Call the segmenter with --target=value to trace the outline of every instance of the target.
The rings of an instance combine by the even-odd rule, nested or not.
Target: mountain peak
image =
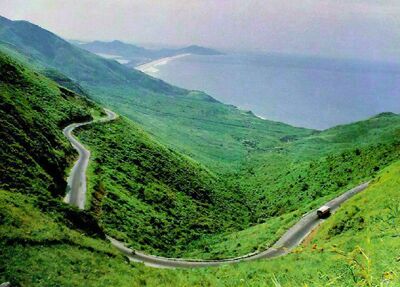
[[[373,118],[389,117],[394,117],[399,116],[398,114],[391,112],[383,112],[381,113],[380,113],[374,116]]]
[[[9,23],[13,22],[13,21],[7,18],[0,15],[0,23]]]
[[[123,45],[127,44],[119,40],[114,40],[112,41],[111,42],[111,43],[116,44],[125,44]]]
[[[224,54],[214,49],[209,48],[196,45],[190,45],[190,46],[180,49],[180,51],[187,53],[189,53],[201,55],[219,55]]]

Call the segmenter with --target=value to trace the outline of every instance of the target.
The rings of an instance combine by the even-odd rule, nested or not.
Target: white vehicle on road
[[[329,216],[331,212],[330,207],[325,205],[321,207],[317,210],[317,216],[320,218],[325,218]]]

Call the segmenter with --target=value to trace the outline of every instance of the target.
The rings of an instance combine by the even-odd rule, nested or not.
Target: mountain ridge
[[[279,138],[288,134],[298,137],[309,134],[311,130],[293,127],[286,124],[260,119],[253,115],[241,111],[234,107],[212,100],[202,92],[190,91],[170,85],[166,83],[124,66],[112,60],[108,60],[76,47],[55,35],[27,22],[21,26],[19,22],[8,20],[0,29],[0,41],[8,42],[18,49],[11,48],[6,45],[0,45],[2,49],[19,57],[32,66],[39,67],[38,71],[51,68],[58,71],[77,82],[88,94],[91,98],[111,108],[120,114],[128,117],[141,125],[161,142],[188,155],[205,164],[212,164],[217,170],[226,165],[232,165],[229,160],[234,157],[236,162],[240,162],[252,148],[247,142],[258,142],[260,146],[270,146],[279,142]],[[221,153],[220,146],[224,147],[225,152]],[[28,25],[29,29],[24,28]]]
[[[79,54],[88,65],[82,68],[71,59],[61,63],[71,65],[70,70],[53,61],[63,55],[73,57],[75,49],[66,53],[53,37],[44,37],[52,42],[52,53],[41,53],[30,44],[34,35],[5,32],[0,27],[0,39],[12,40],[21,53],[3,44],[4,53],[0,51],[0,121],[1,125],[0,158],[0,282],[9,281],[16,286],[132,286],[187,286],[228,284],[233,286],[262,284],[298,286],[299,282],[306,284],[348,286],[356,284],[369,286],[397,282],[398,223],[400,208],[398,201],[400,142],[400,114],[383,113],[366,120],[322,131],[299,129],[283,124],[255,118],[252,114],[214,101],[204,93],[176,88],[165,83],[168,92],[163,92],[163,85],[145,76],[131,79],[117,63]],[[104,240],[105,233],[111,234],[131,246],[155,254],[213,259],[252,252],[272,244],[282,232],[310,210],[314,209],[348,188],[372,178],[373,183],[366,193],[350,201],[339,214],[327,219],[319,235],[312,234],[305,244],[286,257],[269,262],[254,262],[203,270],[156,270],[126,260]],[[61,129],[73,121],[84,121],[102,116],[100,106],[75,93],[87,90],[89,96],[104,104],[117,108],[121,116],[115,122],[96,124],[78,129],[75,134],[93,153],[88,175],[89,211],[80,211],[61,202],[65,191],[65,176],[75,155]],[[173,148],[173,140],[178,144],[186,140],[187,153],[182,155]],[[100,73],[75,75],[71,71],[87,72],[97,67],[104,70]],[[212,166],[222,161],[225,170]],[[112,75],[107,79],[100,80],[103,75]]]
[[[174,56],[182,54],[211,55],[222,55],[223,53],[214,49],[204,47],[196,45],[192,45],[181,48],[171,49],[172,48],[152,49],[148,49],[132,44],[126,43],[118,40],[108,41],[96,41],[98,40],[92,42],[77,44],[77,46],[93,53],[103,54],[107,54],[122,57],[129,61],[126,65],[132,68],[139,65],[162,58]]]

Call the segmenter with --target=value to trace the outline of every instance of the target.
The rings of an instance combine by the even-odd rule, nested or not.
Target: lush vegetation
[[[228,232],[201,238],[188,246],[185,256],[190,257],[215,258],[223,258],[242,255],[257,250],[262,250],[271,245],[286,230],[308,211],[316,208],[334,197],[355,186],[371,179],[384,167],[400,158],[400,115],[385,113],[364,121],[337,127],[321,132],[297,141],[282,144],[267,152],[258,152],[248,158],[241,170],[230,175],[230,189],[244,194],[243,201],[251,227],[237,232]]]
[[[317,231],[309,236],[303,245],[287,256],[267,261],[247,262],[232,266],[186,271],[179,271],[175,285],[181,286],[308,286],[398,286],[400,282],[399,252],[400,248],[399,234],[400,207],[399,203],[400,195],[398,188],[400,181],[400,162],[398,161],[387,168],[381,171],[368,189],[355,197],[341,207],[336,214],[324,222]]]
[[[108,233],[130,243],[133,248],[170,256],[197,258],[224,258],[238,256],[268,247],[305,213],[347,190],[374,177],[377,172],[400,157],[400,143],[397,136],[400,132],[400,117],[393,114],[383,114],[368,120],[319,133],[318,138],[328,138],[330,141],[314,140],[317,135],[304,139],[305,144],[299,142],[285,143],[267,153],[260,153],[246,163],[241,170],[221,180],[217,175],[213,175],[197,164],[157,144],[131,123],[124,119],[112,123],[87,126],[77,135],[93,152],[89,180],[94,196],[92,203]],[[299,146],[303,148],[309,143],[315,150],[318,142],[320,152],[297,158]],[[326,150],[337,142],[336,152],[325,156]],[[344,137],[350,130],[354,137]],[[357,140],[362,138],[366,143],[362,143]]]
[[[242,204],[243,194],[227,190],[223,182],[199,164],[157,143],[127,119],[121,118],[109,123],[100,123],[83,127],[76,133],[92,152],[92,160],[89,173],[89,189],[92,193],[91,208],[98,217],[107,234],[128,242],[136,249],[146,250],[152,253],[161,252],[165,255],[176,256],[178,251],[184,249],[187,244],[205,234],[212,234],[226,230],[235,230],[246,226],[247,213]]]
[[[0,51],[0,251],[0,282],[10,280],[16,286],[105,286],[146,285],[158,286],[183,285],[282,286],[317,285],[350,286],[399,285],[398,249],[399,218],[398,193],[400,163],[394,163],[400,156],[400,116],[388,113],[382,114],[368,120],[319,132],[296,128],[284,124],[261,120],[251,114],[223,104],[200,92],[190,92],[172,86],[75,48],[55,35],[27,22],[14,22],[0,17],[0,49],[17,58],[18,62]],[[155,253],[174,256],[213,258],[236,256],[269,246],[304,213],[353,186],[375,177],[373,186],[347,204],[292,254],[274,261],[249,263],[198,270],[156,270],[129,263],[104,240],[105,232],[128,243],[133,247]],[[62,203],[66,185],[65,176],[76,154],[62,134],[62,128],[71,122],[84,121],[102,114],[100,107],[75,92],[87,95],[108,104],[127,117],[108,123],[98,123],[79,129],[79,137],[93,151],[89,172],[89,202],[87,211],[80,211]],[[29,63],[37,72],[20,63]],[[143,131],[130,118],[143,126]]]
[[[62,133],[62,128],[71,122],[87,120],[94,116],[100,115],[101,111],[98,106],[84,98],[21,65],[0,52],[0,122],[1,126],[0,159],[0,247],[1,253],[0,272],[2,279],[9,261],[4,258],[11,255],[16,261],[18,257],[13,248],[20,250],[45,246],[65,245],[103,253],[111,257],[117,254],[103,241],[92,238],[104,238],[104,234],[91,214],[77,210],[62,203],[66,185],[65,174],[67,168],[75,157],[75,153]],[[7,278],[17,280],[14,275]]]
[[[60,196],[65,186],[64,175],[67,167],[74,154],[69,144],[62,134],[61,129],[70,122],[90,119],[92,114],[99,113],[100,109],[88,100],[68,90],[16,63],[0,52],[0,107],[1,137],[0,162],[1,166],[0,181],[0,188],[7,189],[14,188],[23,189],[25,193],[43,194],[48,191],[55,196]]]
[[[377,172],[400,157],[400,144],[398,140],[387,144],[377,144],[362,148],[357,148],[325,157],[317,160],[295,164],[286,159],[278,157],[273,163],[288,166],[288,168],[272,169],[261,168],[255,169],[251,175],[247,174],[234,179],[235,186],[244,196],[245,207],[249,212],[248,216],[251,228],[236,232],[228,232],[211,236],[206,236],[191,243],[188,247],[185,256],[190,257],[213,258],[222,258],[238,256],[258,250],[264,250],[274,242],[305,213],[322,205],[332,198],[357,185],[367,181],[376,176]]]
[[[219,173],[237,169],[248,154],[256,150],[267,150],[279,144],[287,138],[295,139],[303,137],[312,132],[306,129],[295,128],[285,124],[259,119],[250,112],[244,112],[233,106],[224,105],[202,92],[192,91],[185,95],[163,96],[153,93],[145,93],[140,90],[134,90],[129,88],[103,87],[87,87],[93,95],[98,95],[97,99],[107,104],[115,110],[139,124],[157,140],[185,154],[207,166],[214,171]]]
[[[328,130],[320,133],[318,137],[313,136],[279,147],[273,151],[263,154],[259,153],[249,159],[240,172],[233,174],[233,181],[247,194],[254,200],[250,209],[254,211],[256,218],[258,212],[265,215],[278,215],[298,209],[303,201],[308,204],[314,202],[318,204],[320,198],[331,197],[373,177],[375,173],[388,164],[398,158],[400,150],[399,136],[400,132],[400,116],[393,114],[382,114],[368,120]]]
[[[398,286],[400,282],[399,249],[400,251],[399,230],[400,195],[398,189],[400,182],[400,163],[396,162],[382,171],[368,189],[346,203],[335,215],[330,218],[314,233],[309,236],[303,245],[287,256],[267,261],[246,262],[238,264],[210,268],[187,270],[170,270],[149,268],[139,264],[128,263],[99,241],[92,240],[76,244],[56,243],[51,244],[23,245],[18,243],[6,245],[2,242],[2,255],[0,259],[0,281],[10,280],[16,286],[195,286],[344,286]],[[25,233],[33,223],[36,230],[43,223],[48,226],[49,222],[44,221],[42,213],[27,213],[30,207],[26,201],[8,197],[4,192],[0,192],[1,203],[7,197],[7,208],[2,210],[13,210],[12,215],[7,217],[7,221],[13,224],[13,229],[6,230],[15,232],[18,219],[25,224]]]
[[[223,204],[224,212],[220,213],[218,222],[226,221],[220,214],[230,216],[231,211],[238,225],[231,228],[205,228],[203,237],[194,240],[200,235],[193,226],[189,227],[181,221],[172,220],[163,213],[173,208],[178,218],[182,219],[193,213],[187,204],[185,210],[174,204],[175,196],[164,187],[164,192],[154,199],[137,190],[148,184],[149,170],[154,174],[162,174],[160,181],[165,176],[170,179],[171,167],[165,168],[164,160],[152,157],[151,150],[140,144],[146,137],[127,123],[111,123],[107,125],[88,126],[83,133],[79,134],[82,140],[87,143],[94,152],[95,161],[92,166],[91,180],[103,182],[103,190],[120,195],[129,192],[129,200],[110,204],[106,198],[107,217],[113,217],[127,224],[113,226],[119,230],[124,229],[122,237],[126,240],[133,240],[132,247],[148,250],[149,246],[157,246],[158,250],[168,255],[189,257],[218,258],[237,256],[265,248],[275,241],[279,236],[303,214],[344,191],[373,177],[380,169],[399,157],[400,153],[400,145],[398,140],[400,118],[393,114],[384,114],[366,121],[340,128],[334,137],[340,139],[349,130],[355,130],[355,125],[360,127],[351,139],[358,138],[366,139],[364,130],[373,135],[369,139],[370,144],[341,141],[336,153],[323,157],[323,148],[334,144],[332,139],[330,143],[320,142],[321,154],[312,160],[296,160],[297,152],[291,154],[296,147],[287,144],[276,152],[264,155],[268,158],[254,159],[242,172],[233,174],[231,181],[225,189],[229,191],[222,194],[218,189],[215,198],[241,198],[232,205]],[[215,216],[206,211],[200,209],[200,221],[213,226]],[[148,219],[141,219],[132,223],[132,219],[142,218],[143,213],[152,214],[153,217],[165,219],[156,224],[148,224]],[[116,218],[108,205],[118,206],[118,210],[124,210]],[[143,206],[143,201],[154,207],[159,212],[153,213]],[[174,237],[174,241],[160,245],[159,242]],[[180,233],[185,236],[185,240],[180,240],[175,236]],[[325,138],[325,133],[332,134],[331,129],[318,135]],[[214,205],[207,205],[207,211],[213,210]],[[253,224],[259,224],[247,229],[243,229]],[[164,236],[163,230],[169,230]],[[180,166],[174,162],[173,167]],[[92,186],[100,186],[98,182]],[[265,182],[273,183],[266,186]],[[166,222],[175,224],[174,227]]]
[[[10,53],[39,70],[56,69],[76,82],[89,93],[90,97],[138,123],[158,140],[164,144],[186,154],[216,171],[229,170],[238,167],[240,162],[254,149],[269,149],[281,141],[299,138],[309,134],[310,130],[297,128],[280,123],[259,119],[251,113],[242,111],[232,106],[224,105],[206,94],[199,92],[193,92],[178,88],[134,70],[130,69],[112,60],[104,59],[74,46],[53,34],[37,26],[25,21],[12,21],[0,17],[0,48]]]

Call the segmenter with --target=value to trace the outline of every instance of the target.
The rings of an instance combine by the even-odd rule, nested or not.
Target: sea
[[[175,57],[162,61],[156,61],[154,66],[147,71],[151,76],[159,78],[169,83],[189,89],[203,91],[224,103],[234,105],[243,110],[250,110],[256,115],[265,119],[283,122],[296,126],[323,130],[338,125],[365,119],[382,112],[391,112],[400,113],[400,65],[392,63],[371,62],[358,60],[324,58],[274,54],[226,54],[214,56],[186,55],[181,57]]]

